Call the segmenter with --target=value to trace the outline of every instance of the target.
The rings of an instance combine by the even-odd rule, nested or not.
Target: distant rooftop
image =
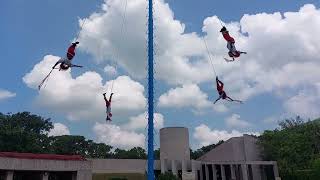
[[[62,160],[79,161],[85,161],[87,160],[83,157],[79,155],[65,155],[47,154],[40,154],[26,153],[8,152],[0,152],[0,157],[12,158],[27,159],[37,159],[54,160]]]

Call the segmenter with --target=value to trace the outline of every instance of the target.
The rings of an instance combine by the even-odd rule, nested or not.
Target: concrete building
[[[80,156],[51,155],[42,154],[20,153],[10,153],[2,152],[0,155],[0,170],[2,175],[0,179],[11,180],[15,179],[18,180],[48,180],[50,175],[52,179],[56,179],[55,176],[59,179],[84,180],[91,179],[92,175],[92,162],[86,160]]]
[[[262,161],[260,157],[260,152],[256,142],[256,138],[252,136],[246,135],[229,139],[225,142],[196,160],[190,160],[189,139],[188,128],[176,127],[169,128],[164,128],[160,130],[160,160],[155,161],[155,168],[156,174],[163,173],[169,171],[185,180],[259,180],[280,179],[276,162],[270,161]],[[103,180],[112,179],[113,177],[124,178],[132,180],[146,179],[146,160],[124,159],[84,159],[78,156],[45,155],[22,153],[0,153],[0,180],[84,180]]]

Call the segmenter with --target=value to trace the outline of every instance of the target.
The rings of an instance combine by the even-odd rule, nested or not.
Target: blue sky
[[[268,41],[256,44],[255,38],[261,40],[266,39],[282,48],[278,43],[289,40],[278,27],[283,27],[275,23],[282,21],[272,16],[273,12],[295,12],[298,17],[310,13],[314,23],[318,23],[320,2],[293,0],[289,2],[272,0],[273,1],[216,1],[204,0],[200,2],[188,0],[182,1],[167,0],[159,3],[163,5],[168,2],[169,7],[159,6],[159,11],[154,11],[161,15],[154,20],[160,24],[155,33],[159,41],[156,41],[159,53],[156,57],[159,78],[155,87],[157,110],[163,117],[163,126],[185,126],[189,128],[192,147],[196,147],[217,141],[216,134],[221,135],[221,139],[247,132],[255,133],[275,127],[277,120],[299,114],[308,117],[317,117],[320,113],[313,108],[319,105],[316,101],[320,95],[318,78],[309,82],[310,77],[304,77],[306,72],[317,75],[311,67],[317,67],[318,63],[313,61],[316,57],[312,50],[295,54],[285,51],[287,47],[283,47],[285,56],[269,46]],[[126,28],[126,35],[122,37],[113,31],[119,31],[125,0],[111,0],[107,10],[102,10],[103,0],[32,1],[8,0],[0,2],[0,21],[3,25],[0,30],[1,38],[0,48],[3,67],[0,73],[0,89],[12,95],[0,95],[0,108],[3,113],[9,112],[28,111],[47,117],[51,117],[53,122],[64,124],[71,134],[77,134],[125,148],[135,145],[137,141],[119,144],[110,141],[115,133],[134,136],[138,138],[145,132],[143,128],[133,128],[127,125],[131,117],[136,117],[145,111],[144,107],[137,108],[133,105],[122,111],[122,107],[116,107],[113,123],[105,125],[103,107],[96,110],[101,115],[90,115],[86,110],[83,94],[76,94],[74,103],[78,105],[83,114],[74,113],[75,118],[70,118],[68,111],[74,111],[73,98],[68,99],[69,104],[49,104],[56,99],[52,95],[60,90],[61,86],[54,88],[54,78],[49,79],[51,84],[42,94],[21,78],[34,69],[36,71],[35,65],[43,61],[45,55],[64,56],[66,49],[79,31],[79,19],[87,18],[94,13],[98,13],[89,19],[80,38],[81,46],[77,51],[75,64],[83,64],[85,68],[71,70],[72,78],[82,77],[83,73],[94,70],[102,79],[102,85],[106,87],[105,83],[120,76],[131,77],[122,83],[130,83],[135,86],[134,81],[145,86],[147,81],[139,73],[144,67],[133,69],[134,64],[144,64],[144,55],[131,49],[144,50],[146,44],[134,42],[144,30],[138,24],[144,24],[133,5],[136,0],[129,0]],[[175,63],[174,57],[188,58],[186,65],[190,65],[192,57],[201,56],[204,60],[206,55],[202,49],[197,47],[201,36],[205,36],[214,55],[215,67],[233,95],[246,100],[243,105],[221,102],[217,105],[225,110],[213,110],[218,106],[209,105],[217,96],[214,85],[214,77],[207,77],[209,69],[201,69],[201,64],[192,72],[178,73],[180,67],[170,70],[161,64],[167,59],[173,58],[170,62]],[[240,61],[233,64],[223,62],[222,58],[226,52],[225,43],[212,29],[219,28],[214,17],[207,21],[208,31],[204,34],[202,30],[205,18],[216,16],[225,23],[235,37],[240,48],[251,50],[250,55],[241,57]],[[302,49],[319,48],[310,38],[297,38],[310,34],[299,27],[308,27],[308,20],[297,20],[296,24],[288,18],[288,29],[283,28],[293,34],[292,48]],[[291,82],[291,69],[295,65],[304,67],[297,81]],[[190,44],[175,44],[174,39],[178,39],[194,32],[197,37],[187,37],[186,43],[195,43],[194,47]],[[102,70],[107,65],[115,66],[117,64],[117,75],[108,74]],[[117,94],[131,97],[142,92],[136,86],[137,92],[129,89]],[[260,25],[257,14],[267,13],[265,25]],[[118,53],[114,53],[111,45],[99,44],[106,39],[117,48]],[[280,83],[269,83],[269,72],[279,73],[272,79]],[[237,34],[239,25],[245,28],[249,35]],[[304,11],[297,13],[306,4],[313,4],[315,10],[308,8]],[[173,19],[186,26],[181,33],[175,34],[180,28]],[[172,40],[174,50],[166,49],[162,42],[169,44]],[[165,99],[173,99],[170,103],[159,102],[160,95]],[[181,105],[182,102],[199,102],[199,105]],[[169,96],[169,91],[180,89],[175,95]],[[275,55],[259,59],[263,53]],[[177,78],[177,82],[172,82],[166,75]],[[194,92],[187,88],[194,90],[196,98],[190,97],[189,93]],[[264,28],[272,28],[268,33],[260,29]],[[305,98],[306,94],[313,95],[314,99]],[[106,23],[100,27],[99,18]],[[314,33],[314,38],[319,39],[319,33]],[[244,14],[250,14],[250,18],[243,18]],[[211,130],[205,134],[204,126]],[[265,37],[273,33],[275,38]],[[133,103],[144,101],[133,99]],[[88,86],[95,83],[88,80]],[[142,93],[146,96],[146,86]],[[104,133],[111,136],[101,137]],[[164,25],[166,17],[170,19]],[[198,59],[194,62],[206,62]],[[320,32],[318,27],[313,32]],[[100,90],[95,93],[100,97]],[[94,101],[87,106],[94,106]],[[91,29],[98,34],[90,33]],[[191,73],[195,76],[184,76]],[[94,50],[101,47],[100,52]],[[216,36],[221,39],[214,41]],[[173,11],[173,17],[168,11]],[[273,17],[276,21],[269,21]],[[102,99],[98,102],[103,105]],[[138,120],[133,123],[142,123]],[[268,82],[263,83],[264,78]],[[117,56],[122,59],[118,61]]]

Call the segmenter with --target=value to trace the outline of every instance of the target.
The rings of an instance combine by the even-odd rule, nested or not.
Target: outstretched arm
[[[216,99],[214,103],[214,104],[219,100],[221,99],[220,95],[219,98]]]
[[[78,67],[82,68],[84,66],[72,64],[71,65],[70,67]]]
[[[236,100],[229,97],[227,97],[227,100],[232,102],[233,101],[241,103],[244,103],[240,100]]]

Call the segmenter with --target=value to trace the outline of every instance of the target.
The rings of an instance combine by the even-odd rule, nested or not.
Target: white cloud
[[[198,147],[206,146],[212,144],[214,144],[220,141],[221,140],[227,140],[233,137],[238,137],[243,135],[244,134],[248,134],[259,135],[259,133],[257,132],[241,132],[234,130],[233,130],[230,132],[229,132],[225,130],[210,129],[207,125],[203,124],[199,125],[200,126],[195,127],[195,130],[193,136],[197,142],[196,141],[196,145],[198,145]]]
[[[300,93],[292,95],[284,105],[286,111],[316,116],[317,114],[313,108],[320,106],[300,89],[305,86],[313,88],[320,83],[320,62],[318,56],[320,36],[316,36],[320,33],[320,10],[309,4],[304,6],[297,12],[275,13],[271,14],[263,13],[243,16],[240,21],[225,24],[236,41],[236,45],[239,50],[248,51],[248,54],[243,56],[233,63],[227,63],[221,58],[227,54],[226,43],[219,32],[221,26],[217,16],[209,17],[204,20],[202,31],[207,34],[204,37],[213,56],[213,64],[218,74],[225,83],[225,89],[230,97],[242,100],[267,92],[275,92],[282,97],[288,97],[287,90],[293,90]],[[184,90],[184,96],[179,95],[172,102],[169,98],[170,93],[183,89],[189,84],[208,82],[214,78],[201,37],[195,33],[186,33],[184,24],[174,18],[174,14],[167,3],[162,0],[155,0],[155,22],[156,64],[157,78],[163,80],[169,84],[178,84],[183,86],[173,89],[162,95],[162,100],[159,99],[159,105],[166,107],[189,107],[197,109],[202,109],[210,106],[206,94],[196,85],[189,89],[196,90],[199,96],[195,100]],[[124,9],[124,2],[117,0],[106,0],[100,11],[91,14],[80,36],[80,49],[94,56],[99,61],[117,63],[117,67],[122,68],[135,78],[145,77],[146,57],[146,9],[147,5],[145,0],[136,0],[128,1],[125,30],[125,34],[121,34],[121,20]],[[75,78],[68,72],[55,73],[50,79],[47,87],[38,95],[38,104],[58,112],[64,113],[71,119],[77,119],[82,118],[95,120],[104,118],[104,105],[100,94],[107,89],[107,85],[102,83],[100,75],[94,72],[87,72]],[[143,113],[146,102],[143,86],[128,77],[121,76],[117,80],[127,82],[131,85],[116,86],[123,92],[115,94],[114,112],[133,111]],[[35,88],[58,57],[46,56],[44,60],[35,66],[33,70],[24,77],[24,82],[30,87]],[[220,105],[212,107],[217,111],[225,112],[227,110],[225,106]],[[311,110],[300,106],[303,104]],[[314,91],[312,95],[318,95]],[[196,102],[186,101],[190,99]]]
[[[320,103],[320,93],[310,90],[299,91],[298,95],[296,95],[292,97],[285,101],[284,106],[284,107],[287,111],[290,114],[297,115],[301,116],[305,118],[309,118],[313,119],[318,118],[320,117],[320,109],[319,111]]]
[[[102,11],[92,14],[87,20],[79,39],[82,43],[80,47],[83,50],[93,55],[99,61],[113,61],[126,70],[132,76],[141,78],[145,77],[146,57],[146,32],[147,28],[146,24],[147,20],[146,15],[147,1],[141,0],[128,1],[124,31],[121,30],[122,23],[122,19],[124,12],[124,2],[116,0],[107,0],[102,7]],[[174,19],[173,13],[168,4],[161,0],[155,0],[155,32],[156,54],[155,59],[158,78],[163,79],[170,83],[178,83],[176,84],[195,82],[200,82],[211,78],[211,72],[207,65],[207,61],[200,57],[200,61],[193,62],[188,58],[199,56],[204,50],[204,46],[200,38],[194,33],[185,33],[185,25],[179,21]]]
[[[108,124],[96,123],[93,129],[97,137],[98,141],[103,142],[105,143],[113,146],[119,148],[129,149],[135,147],[139,147],[137,146],[144,148],[145,146],[145,135],[141,133],[137,133],[133,131],[127,130],[125,130],[120,127],[116,125]]]
[[[215,105],[214,103],[213,109],[217,112],[223,113],[228,111],[228,109],[225,105],[220,103],[216,103]]]
[[[205,109],[211,108],[215,111],[220,113],[227,112],[228,108],[223,104],[214,104],[208,100],[208,95],[202,91],[201,90],[198,85],[194,84],[186,84],[181,87],[172,88],[165,93],[160,96],[159,99],[158,103],[159,107],[176,108],[180,108],[189,107],[193,108],[192,112],[196,114],[203,114]]]
[[[276,91],[286,92],[287,88],[299,88],[304,84],[312,85],[320,80],[320,62],[317,61],[320,37],[313,34],[320,34],[320,10],[315,8],[314,5],[307,4],[297,12],[275,13],[271,14],[263,13],[243,16],[239,22],[225,23],[231,34],[236,40],[237,49],[248,51],[248,54],[241,57],[233,63],[227,63],[223,61],[222,57],[227,55],[226,43],[219,32],[221,27],[218,17],[214,16],[206,18],[203,23],[202,31],[207,34],[203,37],[207,42],[210,51],[213,55],[213,63],[218,75],[222,75],[228,95],[235,99],[246,100],[251,97],[265,92]],[[147,2],[143,0],[128,1],[125,30],[125,34],[121,34],[121,24],[124,11],[124,2],[113,0],[107,0],[102,7],[102,11],[93,14],[89,17],[80,37],[82,42],[81,49],[91,54],[101,61],[112,61],[116,63],[134,77],[145,77],[146,57],[146,12]],[[214,78],[211,66],[208,62],[208,56],[200,36],[195,33],[186,33],[184,24],[174,18],[174,14],[167,3],[162,0],[155,0],[155,40],[157,53],[155,57],[157,73],[156,77],[165,81],[170,84],[190,84],[210,81]],[[219,107],[217,111],[226,111],[226,108]]]
[[[252,126],[252,124],[251,124],[246,121],[240,119],[240,115],[236,114],[232,114],[232,116],[226,118],[225,121],[227,126],[233,128],[240,128],[238,129],[246,128]]]
[[[190,107],[200,110],[198,109],[206,108],[212,106],[212,102],[208,101],[208,97],[206,93],[202,92],[199,87],[195,84],[188,84],[186,85],[181,86],[183,87],[178,87],[174,89],[171,89],[167,92],[163,94],[159,97],[159,100],[158,105],[161,107],[174,107],[179,108],[186,107]]]
[[[111,87],[113,82],[113,88],[114,96],[113,98],[114,102],[112,107],[114,112],[116,113],[121,111],[121,113],[126,113],[123,111],[141,111],[145,109],[147,100],[146,99],[144,95],[144,89],[143,85],[138,82],[133,80],[128,76],[119,76],[113,81],[114,80],[109,81],[106,83],[106,87]],[[111,90],[110,88],[108,89]]]
[[[146,128],[147,124],[147,113],[145,112],[137,116],[130,117],[130,119],[128,123],[124,125],[124,128],[132,130],[140,130]],[[163,127],[164,123],[164,118],[162,114],[158,113],[154,113],[154,128],[159,130],[159,129]]]
[[[104,71],[107,75],[112,76],[116,75],[117,73],[117,71],[115,67],[113,66],[107,65],[106,67],[105,65]]]
[[[61,123],[55,123],[53,124],[54,128],[50,130],[50,133],[49,131],[48,136],[59,136],[66,135],[70,135],[70,133],[69,128],[65,125]]]
[[[271,14],[263,13],[243,16],[240,21],[226,24],[231,34],[236,40],[236,45],[238,49],[248,51],[248,55],[243,55],[238,61],[231,63],[223,63],[215,66],[219,74],[223,75],[222,80],[224,81],[226,92],[232,97],[242,100],[246,100],[251,97],[266,92],[272,92],[283,98],[294,96],[288,100],[292,103],[285,102],[284,106],[287,111],[294,113],[299,113],[313,117],[319,115],[314,108],[318,105],[314,99],[302,97],[301,93],[290,95],[287,92],[299,92],[306,86],[314,89],[320,81],[320,61],[318,61],[317,49],[320,49],[319,41],[320,37],[314,35],[320,33],[320,10],[316,9],[314,5],[308,4],[302,7],[298,12],[275,13]],[[219,56],[222,56],[221,52],[226,53],[225,45],[224,41],[219,33],[220,26],[217,17],[209,17],[204,22],[203,31],[207,33],[205,37],[208,42],[216,42],[214,43],[208,43],[211,51],[215,52],[215,59],[220,59]],[[301,108],[300,104],[306,104]],[[311,107],[308,111],[305,107]],[[247,33],[245,35],[240,33]]]
[[[264,123],[269,124],[275,124],[279,121],[278,120],[277,118],[279,117],[271,116],[269,117],[268,117],[264,119],[263,120]]]
[[[103,84],[101,76],[97,73],[92,71],[88,71],[74,78],[70,71],[54,71],[47,82],[47,86],[42,88],[37,97],[36,101],[38,105],[49,109],[53,111],[65,114],[70,120],[81,120],[102,121],[105,117],[105,106],[102,94],[104,91],[110,93],[112,84],[113,84],[113,92],[115,92],[113,99],[113,111],[114,117],[124,116],[129,114],[144,111],[146,104],[146,99],[144,96],[144,87],[139,83],[126,76],[120,76]],[[48,55],[29,72],[23,77],[23,81],[30,87],[36,89],[38,85],[47,72],[59,58],[59,57]]]
[[[6,99],[11,98],[16,96],[16,93],[11,92],[7,90],[1,89],[0,90],[0,101]]]

